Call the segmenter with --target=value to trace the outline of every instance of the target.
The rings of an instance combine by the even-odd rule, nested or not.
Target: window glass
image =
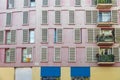
[[[35,38],[34,40],[35,36],[34,30],[30,30],[30,43],[34,43],[35,42]]]

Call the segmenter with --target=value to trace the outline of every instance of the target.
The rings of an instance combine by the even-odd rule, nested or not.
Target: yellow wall
[[[40,80],[40,67],[33,67],[32,70],[32,80]]]
[[[61,80],[71,80],[70,73],[70,67],[61,67]]]
[[[14,68],[0,68],[0,80],[14,80]]]
[[[91,67],[91,78],[90,76],[91,79],[89,80],[120,80],[120,67]]]

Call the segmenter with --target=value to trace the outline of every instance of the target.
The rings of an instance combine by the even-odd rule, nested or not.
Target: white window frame
[[[76,47],[69,47],[68,50],[68,56],[69,54],[68,61],[71,62],[76,62]],[[73,61],[70,60],[70,48],[74,48],[75,50],[75,60]]]
[[[40,51],[41,55],[40,53],[41,58],[40,56],[40,62],[48,62],[48,55],[49,57],[48,50],[49,48],[46,46],[41,46]],[[47,53],[46,54],[46,61],[42,61],[42,48],[46,48],[47,52],[46,50]]]
[[[58,46],[54,47],[54,62],[61,62],[61,49],[63,48],[59,47],[56,47]],[[55,56],[56,58],[55,53],[55,48],[60,48],[60,60],[58,61],[55,60]]]
[[[46,28],[41,28],[41,42],[44,43],[48,43],[48,39],[49,37],[48,38],[49,32],[48,34],[49,31],[48,30],[50,29]],[[42,39],[42,29],[47,29],[47,42],[43,42]]]

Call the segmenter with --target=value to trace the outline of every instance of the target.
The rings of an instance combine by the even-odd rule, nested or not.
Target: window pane
[[[30,2],[30,6],[35,6],[36,4],[35,5],[35,0],[31,0]]]
[[[10,44],[11,42],[11,32],[9,31],[7,31],[7,44]]]
[[[34,43],[35,42],[35,38],[34,40],[35,36],[34,30],[30,30],[30,43]]]

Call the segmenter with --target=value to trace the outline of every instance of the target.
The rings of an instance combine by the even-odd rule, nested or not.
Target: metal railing
[[[111,4],[112,2],[112,0],[97,0],[97,4]]]

